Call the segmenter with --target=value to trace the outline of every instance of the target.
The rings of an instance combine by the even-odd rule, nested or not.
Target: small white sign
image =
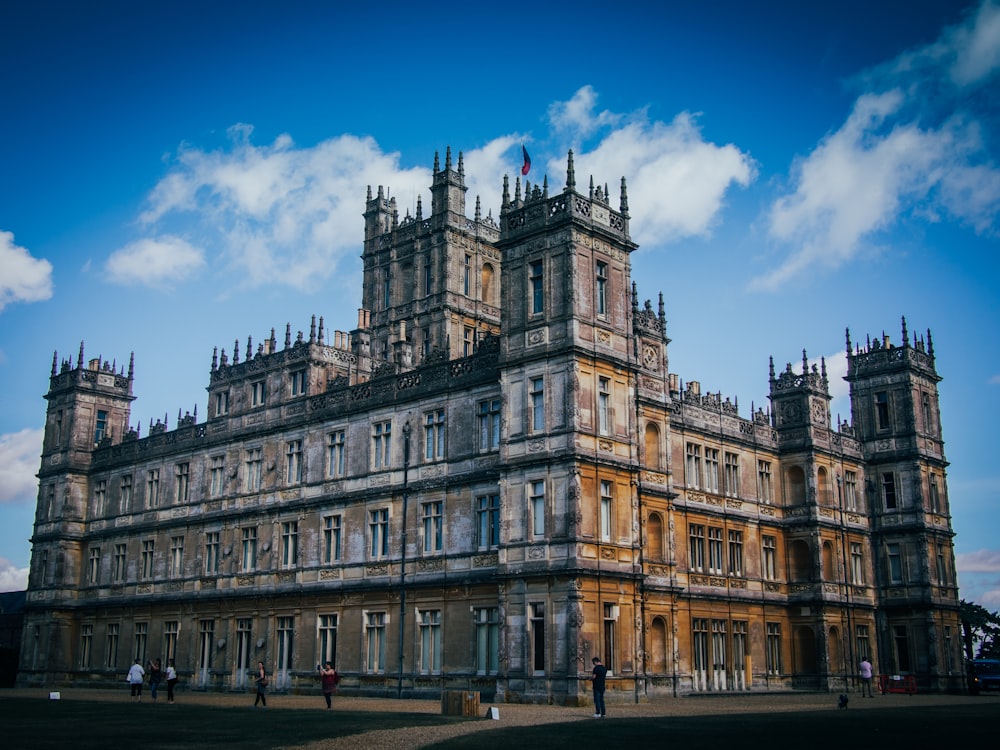
[[[49,695],[49,699],[52,700],[60,700],[61,696],[60,692],[50,692]]]
[[[497,707],[490,707],[488,710],[488,718],[492,720],[499,720],[499,711]]]

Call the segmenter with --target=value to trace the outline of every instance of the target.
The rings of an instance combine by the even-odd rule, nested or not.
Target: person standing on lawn
[[[604,699],[607,668],[601,663],[601,659],[595,655],[592,660],[593,666],[591,678],[595,705],[594,718],[603,718],[606,714],[605,698]]]

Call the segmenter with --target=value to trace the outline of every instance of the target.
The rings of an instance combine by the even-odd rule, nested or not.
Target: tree
[[[967,659],[980,658],[1000,658],[1000,614],[992,612],[977,604],[960,600],[960,614],[962,622],[964,648]],[[974,644],[978,644],[978,652],[974,653]]]

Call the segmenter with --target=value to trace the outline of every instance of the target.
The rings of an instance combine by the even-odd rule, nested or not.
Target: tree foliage
[[[1000,614],[990,611],[978,604],[960,600],[960,614],[962,622],[964,648],[967,659],[980,658],[1000,658]],[[978,644],[978,650],[974,649]]]

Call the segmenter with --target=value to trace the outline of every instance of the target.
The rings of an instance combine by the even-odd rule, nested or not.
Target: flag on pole
[[[523,165],[521,169],[521,174],[525,176],[529,173],[531,165],[531,161],[530,157],[523,144],[522,145],[523,161]]]

